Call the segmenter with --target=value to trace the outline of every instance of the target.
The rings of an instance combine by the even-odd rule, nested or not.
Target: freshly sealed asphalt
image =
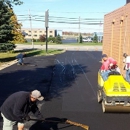
[[[128,130],[129,128],[130,117],[129,113],[123,114],[125,113],[103,113],[101,106],[97,101],[97,73],[99,68],[101,64],[99,63],[101,56],[101,51],[68,51],[62,54],[53,56],[39,57],[33,57],[25,58],[25,63],[28,63],[23,66],[13,65],[5,69],[0,71],[0,106],[6,98],[11,94],[17,91],[30,91],[34,89],[40,90],[45,97],[45,101],[37,103],[41,112],[46,120],[58,121],[62,118],[66,118],[69,120],[91,126],[90,127],[90,130]],[[82,128],[74,126],[68,124],[64,124],[53,122],[39,122],[29,121],[26,125],[27,130],[61,130],[59,129],[68,130],[82,130]],[[1,121],[0,130],[2,130],[2,117],[0,121]]]

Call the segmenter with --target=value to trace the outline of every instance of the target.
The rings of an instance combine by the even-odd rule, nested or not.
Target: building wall
[[[126,3],[129,3],[130,1],[130,0],[126,0]]]
[[[79,32],[62,32],[62,37],[65,38],[78,38],[79,37]],[[82,36],[82,37],[86,38],[87,37],[92,37],[93,35],[93,33],[80,33]]]
[[[123,59],[123,53],[126,53],[130,55],[130,3],[129,3],[124,6],[110,13],[105,15],[104,18],[104,28],[103,45],[103,53],[106,53],[107,55],[112,57],[118,61],[118,64],[121,70],[122,74],[124,74],[123,67],[124,66]]]
[[[27,35],[26,34],[25,39],[32,39],[32,37],[33,35],[33,39],[39,39],[40,35],[46,35],[46,30],[44,29],[32,29],[32,31],[31,33],[31,29],[30,29],[25,28],[21,29],[21,31],[26,33]],[[52,36],[53,37],[57,36],[56,35],[56,30],[48,29],[48,37]],[[30,34],[32,33],[32,35]]]

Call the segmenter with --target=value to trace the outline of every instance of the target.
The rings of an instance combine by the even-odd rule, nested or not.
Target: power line
[[[82,13],[80,14],[85,13],[91,13],[96,14],[94,13],[101,14],[106,14],[110,12],[101,12],[95,11],[97,12],[85,11],[78,12],[74,11],[69,11],[63,12],[65,11],[60,12],[62,11],[59,12],[59,10],[57,11],[55,10],[51,12],[51,14],[54,13],[52,14],[56,13],[60,14],[58,13],[68,13],[66,14],[70,13],[68,14],[73,13],[78,13],[76,14]],[[31,12],[40,13],[46,12],[44,11],[46,10],[41,10],[43,11],[39,10],[40,11],[36,10],[33,10],[32,8]],[[21,11],[16,11],[19,12],[26,12],[28,10],[23,10]]]
[[[63,27],[54,27],[58,29],[59,28],[69,29],[84,30],[88,30],[88,28],[85,28],[85,25],[96,26],[94,27],[99,26],[100,26],[104,24],[104,19],[102,18],[80,18],[80,21],[79,18],[73,17],[63,17],[51,15],[50,17],[49,15],[49,22],[51,25],[52,26],[53,24],[56,25],[54,24],[61,25],[59,24],[64,25],[62,24],[70,25],[72,27],[72,26],[76,26],[78,28]],[[27,21],[34,22],[33,24],[37,22],[39,22],[39,24],[42,23],[42,24],[45,23],[45,15],[35,14],[29,15],[29,18],[27,14],[21,14],[17,15],[18,22],[19,21],[23,22]],[[94,28],[92,29],[98,30],[102,30],[101,26],[100,29]],[[84,27],[81,26],[83,25]],[[30,24],[32,24],[31,22]]]
[[[69,19],[78,20],[80,19],[76,18],[62,17],[50,16],[49,15],[50,20],[51,18],[58,19]],[[101,18],[81,18],[81,20],[104,20]],[[40,15],[30,15],[33,17],[39,17],[44,18],[46,16]],[[21,16],[19,17],[27,16],[29,15],[17,15],[18,17]]]
[[[50,23],[60,23],[73,24],[77,24],[80,22],[76,20],[77,21],[67,20],[49,20]],[[91,24],[94,24],[101,25],[105,22],[101,21],[97,20],[99,21],[81,21],[80,23],[84,25],[85,24],[89,24],[87,25]],[[45,20],[43,19],[35,18],[34,20],[33,18],[30,20],[34,21],[45,22]],[[31,19],[29,19],[25,17],[26,18],[21,18],[17,20],[20,21],[25,21],[23,20],[28,21]]]

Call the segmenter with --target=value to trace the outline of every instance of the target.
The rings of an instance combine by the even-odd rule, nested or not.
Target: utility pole
[[[31,32],[31,36],[32,48],[34,48],[33,38],[32,27],[32,23],[30,11],[29,9],[29,14],[30,26]]]
[[[80,43],[80,15],[79,18],[79,34],[78,43]]]
[[[45,12],[45,22],[46,34],[46,54],[48,51],[48,27],[49,15],[49,10],[48,10],[46,11]]]

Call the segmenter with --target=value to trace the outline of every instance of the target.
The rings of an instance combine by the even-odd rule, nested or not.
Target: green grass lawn
[[[46,42],[33,42],[34,45],[46,45]],[[31,45],[32,45],[32,42],[28,42],[24,43],[20,43],[20,44]],[[49,45],[56,45],[56,43],[50,43],[48,42]]]
[[[61,49],[57,50],[52,49],[54,50],[48,50],[47,54],[46,51],[47,50],[36,50],[38,49],[32,50],[31,49],[27,50],[15,51],[11,53],[12,52],[0,53],[0,65],[5,64],[3,63],[9,62],[16,59],[16,57],[19,53],[24,52],[26,53],[26,57],[34,56],[38,56],[45,55],[45,56],[50,55],[59,54],[63,52],[63,50],[59,50]]]

